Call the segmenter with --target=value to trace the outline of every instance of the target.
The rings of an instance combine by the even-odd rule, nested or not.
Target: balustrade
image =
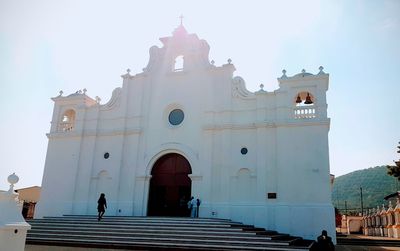
[[[294,108],[294,118],[297,119],[307,119],[316,118],[316,110],[314,106],[299,106]]]
[[[73,123],[69,122],[61,122],[59,125],[59,131],[64,132],[68,132],[73,130],[74,128],[74,127]]]

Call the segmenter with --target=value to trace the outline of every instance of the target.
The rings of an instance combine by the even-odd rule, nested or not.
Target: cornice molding
[[[128,129],[102,130],[101,131],[91,130],[86,130],[82,133],[83,132],[74,132],[76,131],[68,132],[61,132],[47,133],[46,135],[49,139],[54,138],[66,138],[85,137],[106,136],[130,135],[136,134],[140,134],[144,131],[140,128],[130,128]]]
[[[203,126],[203,130],[235,130],[250,129],[267,128],[290,127],[313,126],[329,126],[330,124],[330,118],[322,120],[311,119],[307,121],[294,120],[290,121],[280,122],[261,122],[242,124],[211,124]]]

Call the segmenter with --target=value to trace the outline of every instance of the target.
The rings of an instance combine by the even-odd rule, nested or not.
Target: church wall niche
[[[248,215],[254,215],[255,208],[249,208],[248,205],[254,203],[255,196],[256,190],[256,179],[255,177],[248,168],[241,168],[236,174],[235,176],[231,177],[230,192],[230,198],[231,208],[230,213],[232,218],[243,221],[247,218],[247,222],[249,220]]]
[[[110,199],[110,195],[109,191],[111,191],[115,181],[113,180],[108,171],[104,170],[101,170],[101,171],[91,178],[91,182],[90,186],[91,194],[90,199],[93,203],[93,205],[92,206],[88,208],[88,213],[91,214],[96,214],[97,212],[97,204],[96,206],[97,201],[100,196],[101,193],[104,193],[107,200],[107,210],[111,212],[114,212],[113,207],[115,210],[115,205],[112,204],[114,204]]]
[[[237,172],[235,176],[233,176],[231,182],[232,182],[231,187],[231,202],[236,203],[243,203],[253,201],[255,196],[255,189],[256,185],[255,182],[255,178],[252,174],[249,168],[242,168],[237,171]]]

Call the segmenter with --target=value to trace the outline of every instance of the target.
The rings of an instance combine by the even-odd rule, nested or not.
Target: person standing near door
[[[198,197],[196,200],[196,218],[200,217],[199,216],[199,207],[201,203],[201,201]]]
[[[188,204],[190,208],[191,212],[190,210],[190,217],[195,218],[197,214],[197,201],[192,195],[191,199]]]
[[[103,194],[102,192],[98,200],[98,207],[97,205],[98,213],[98,220],[99,222],[102,218],[105,212],[105,208],[107,208],[107,204],[105,196],[104,192]]]

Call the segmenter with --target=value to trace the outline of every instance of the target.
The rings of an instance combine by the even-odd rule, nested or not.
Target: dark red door
[[[148,206],[148,216],[187,216],[188,212],[187,207],[187,202],[189,199],[191,192],[191,180],[188,176],[191,172],[191,168],[189,162],[181,155],[174,153],[163,155],[160,159],[159,158],[153,167],[151,174],[152,176],[150,183]]]

